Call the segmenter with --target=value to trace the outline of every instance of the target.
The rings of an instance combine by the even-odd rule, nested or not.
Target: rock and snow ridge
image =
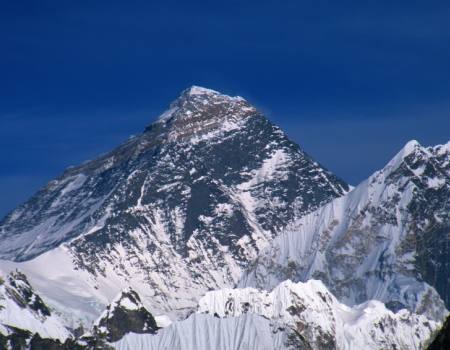
[[[448,234],[450,144],[426,148],[412,141],[382,170],[341,199],[332,200],[347,193],[349,187],[314,161],[241,97],[230,97],[208,89],[193,87],[184,91],[163,115],[143,132],[107,154],[66,171],[0,222],[0,271],[23,270],[50,309],[63,316],[65,325],[74,328],[82,321],[88,328],[111,301],[110,310],[143,311],[144,325],[149,324],[150,313],[170,315],[173,320],[182,319],[196,308],[198,301],[207,291],[233,287],[251,263],[253,267],[241,284],[263,286],[268,290],[289,278],[298,281],[320,278],[340,300],[356,306],[347,309],[330,294],[322,301],[304,297],[312,312],[296,309],[298,295],[310,295],[286,281],[276,288],[280,295],[248,289],[231,292],[232,300],[253,300],[255,305],[226,303],[223,310],[233,309],[234,317],[218,318],[222,309],[219,291],[213,304],[202,309],[207,314],[197,314],[158,331],[158,335],[128,334],[113,344],[119,348],[180,348],[207,349],[219,344],[221,349],[275,349],[335,345],[350,346],[366,336],[376,347],[393,339],[400,344],[405,343],[406,324],[415,329],[410,345],[418,346],[436,323],[403,311],[394,315],[375,302],[367,302],[372,298],[383,300],[392,311],[405,307],[439,321],[446,312],[437,290],[448,303]],[[115,296],[130,287],[139,294],[140,301]],[[111,334],[99,319],[96,326],[106,342]],[[380,329],[368,315],[386,315]],[[314,309],[331,310],[325,319],[315,316]],[[115,323],[113,311],[102,320]],[[297,323],[310,339],[298,335]],[[358,329],[356,320],[369,320]],[[326,292],[312,282],[309,287]],[[42,327],[30,320],[33,330]],[[392,327],[398,327],[399,333],[392,335]],[[10,306],[1,315],[9,315]],[[350,340],[355,333],[362,336]]]
[[[12,324],[1,312],[0,345],[7,347],[2,340],[14,341],[8,345],[18,349],[66,349],[89,350],[93,349],[144,350],[160,349],[183,350],[238,350],[246,349],[251,350],[338,349],[342,350],[359,348],[368,349],[392,348],[399,349],[422,349],[441,324],[402,309],[395,314],[378,301],[371,301],[350,308],[339,302],[320,281],[312,280],[305,283],[285,281],[269,292],[251,288],[239,289],[227,289],[209,292],[201,298],[196,312],[183,321],[179,321],[160,329],[151,313],[145,308],[136,292],[128,288],[118,295],[94,324],[89,332],[76,339],[61,324],[61,320],[53,317],[41,299],[33,291],[23,274],[15,271],[2,286],[21,308],[14,317],[20,321]],[[33,311],[34,319],[29,323],[25,315],[28,308]],[[9,336],[8,332],[14,332],[15,338]],[[24,336],[22,343],[17,340]]]
[[[336,199],[314,212],[294,222],[284,233],[277,237],[240,282],[240,286],[255,286],[266,289],[271,289],[283,280],[305,281],[312,278],[322,280],[338,298],[348,304],[358,304],[370,299],[380,300],[393,310],[405,308],[441,321],[450,306],[450,237],[448,233],[450,229],[450,143],[433,147],[423,147],[416,141],[411,141],[381,170],[377,172],[346,195]]]
[[[252,106],[243,98],[238,96],[234,97],[222,94],[216,91],[196,86],[192,86],[181,93],[180,97],[170,104],[170,108],[160,116],[155,123],[146,128],[146,132],[156,128],[163,128],[164,134],[159,136],[169,141],[187,141],[191,144],[194,144],[221,136],[228,132],[241,128],[248,117],[252,114],[257,113],[256,109]],[[206,119],[203,115],[206,106],[208,110]],[[221,108],[226,104],[226,111],[221,111]]]
[[[271,292],[262,291],[251,288],[239,289],[227,289],[209,292],[200,300],[197,313],[162,330],[156,335],[146,335],[128,334],[112,345],[119,350],[144,349],[201,350],[214,349],[227,350],[250,349],[341,349],[422,349],[439,324],[429,320],[425,316],[412,314],[404,309],[394,314],[379,301],[371,301],[352,307],[339,303],[320,281],[311,280],[305,283],[286,281],[280,284]]]
[[[52,313],[39,296],[35,292],[29,283],[25,275],[16,271],[0,278],[0,347],[7,344],[2,344],[2,341],[9,342],[11,338],[19,338],[19,335],[31,339],[33,335],[37,334],[42,338],[48,338],[60,341],[62,343],[66,340],[71,337],[71,333],[64,327],[61,319],[56,315]],[[25,333],[17,332],[21,330],[27,331]]]
[[[84,337],[90,337],[101,338],[108,342],[114,342],[119,340],[126,334],[131,332],[137,334],[143,333],[154,334],[158,329],[157,323],[154,317],[145,307],[141,301],[139,296],[132,288],[127,288],[110,304],[94,324],[90,333]]]
[[[227,96],[207,89],[194,87],[184,91],[163,115],[143,132],[107,154],[79,166],[70,168],[0,222],[0,265],[5,272],[17,268],[24,271],[46,302],[76,323],[81,317],[88,326],[121,290],[130,286],[138,292],[146,306],[157,314],[169,314],[173,319],[182,318],[192,310],[205,291],[234,286],[244,270],[284,227],[287,223],[308,213],[348,191],[348,186],[313,160],[243,98]]]

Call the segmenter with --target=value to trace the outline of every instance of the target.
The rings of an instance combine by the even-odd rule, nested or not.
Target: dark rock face
[[[31,338],[29,350],[88,350],[87,346],[76,342],[74,339],[68,339],[62,344],[59,340],[42,338],[38,335],[40,334],[36,334]],[[93,347],[89,350],[99,349]]]
[[[99,349],[95,347],[89,348],[85,345],[77,343],[74,339],[68,339],[63,343],[56,339],[42,338],[37,333],[33,335],[28,331],[10,327],[10,335],[4,335],[0,333],[0,349],[21,350],[90,350]]]
[[[7,327],[10,333],[7,335],[0,333],[0,348],[2,349],[21,350],[25,350],[27,346],[27,342],[31,337],[31,333],[25,330],[20,329],[13,327]]]
[[[115,342],[119,340],[126,334],[130,332],[142,334],[155,334],[158,329],[156,322],[152,315],[143,305],[138,294],[132,290],[128,289],[122,293],[118,299],[108,306],[105,312],[99,320],[94,325],[92,333],[94,338],[99,339],[103,339],[109,342]]]
[[[448,316],[443,326],[434,339],[428,347],[427,350],[446,350],[450,349],[450,316]]]

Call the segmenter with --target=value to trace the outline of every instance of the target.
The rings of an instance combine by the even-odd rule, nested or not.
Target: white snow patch
[[[427,181],[428,187],[433,188],[437,188],[435,189],[442,187],[446,183],[445,179],[441,178],[437,178],[436,177],[432,178],[428,178]]]

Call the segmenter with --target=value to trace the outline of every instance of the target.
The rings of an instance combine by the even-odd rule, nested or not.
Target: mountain
[[[423,147],[416,141],[411,141],[381,170],[375,173],[345,196],[336,199],[314,212],[297,220],[264,251],[240,282],[240,286],[253,286],[270,289],[283,280],[306,281],[313,278],[322,280],[341,301],[351,305],[374,299],[380,300],[394,311],[405,308],[437,320],[443,320],[450,305],[450,143],[433,147]]]
[[[349,186],[318,164],[243,98],[224,95],[212,90],[194,86],[184,91],[158,120],[147,127],[143,133],[129,140],[111,152],[79,166],[70,168],[0,222],[0,267],[6,271],[18,268],[25,272],[49,305],[58,310],[75,325],[81,317],[91,323],[121,290],[130,287],[141,295],[144,304],[155,314],[170,314],[172,318],[181,318],[195,308],[197,301],[206,291],[235,285],[244,270],[289,222],[314,210],[348,191]]]
[[[26,344],[32,343],[37,344],[43,339],[50,339],[56,342],[63,343],[71,337],[71,332],[64,327],[61,319],[56,315],[54,315],[38,294],[37,295],[30,285],[25,275],[16,270],[0,280],[0,349],[25,349]]]
[[[250,288],[240,289],[226,289],[208,292],[200,300],[196,312],[190,315],[187,319],[169,324],[159,321],[146,309],[137,293],[129,288],[121,292],[106,308],[87,333],[71,332],[64,327],[61,319],[51,314],[50,310],[30,286],[25,276],[18,271],[8,275],[1,289],[2,310],[0,314],[0,348],[22,350],[112,350],[165,349],[178,350],[241,349],[250,350],[339,349],[343,350],[359,348],[370,349],[390,348],[397,349],[421,349],[438,330],[440,324],[420,315],[413,314],[405,310],[394,313],[386,308],[381,302],[371,301],[352,307],[339,303],[321,281],[313,280],[303,283],[283,282],[270,292]]]
[[[103,338],[109,342],[113,342],[119,340],[127,333],[131,332],[136,334],[145,333],[154,334],[158,329],[157,323],[154,317],[145,307],[142,303],[138,294],[130,288],[124,291],[111,303],[100,317],[94,324],[92,333],[95,338]]]
[[[34,290],[23,273],[15,271],[7,275],[5,279],[0,279],[0,349],[27,350],[86,350],[111,349],[110,343],[120,340],[128,333],[139,334],[155,334],[160,328],[152,314],[145,308],[136,292],[129,288],[123,291],[107,307],[88,332],[84,334],[82,329],[69,329],[64,326],[64,320],[54,313]],[[160,324],[165,327],[164,320],[160,320]]]
[[[133,289],[127,288],[118,295],[106,308],[99,318],[95,322],[89,331],[76,339],[73,343],[80,349],[86,350],[111,349],[110,343],[119,341],[127,334],[131,333],[136,335],[143,334],[155,334],[159,328],[157,322],[151,313],[143,305],[139,296]]]
[[[422,349],[428,345],[448,312],[450,271],[449,241],[450,223],[450,144],[424,148],[415,141],[409,143],[382,169],[351,191],[348,185],[318,164],[245,100],[195,86],[184,91],[155,122],[111,152],[67,170],[0,222],[0,270],[5,277],[0,280],[0,348],[40,350],[147,349],[286,349]]]
[[[200,300],[198,311],[187,319],[173,324],[154,335],[127,334],[119,341],[111,345],[116,349],[122,350],[141,349],[203,350],[214,349],[228,350],[253,349],[293,349],[385,349],[421,349],[434,331],[438,328],[438,324],[421,315],[416,315],[403,310],[395,314],[378,301],[370,301],[352,308],[338,302],[335,298],[320,281],[311,280],[305,283],[286,281],[277,286],[271,293],[251,288],[239,289],[227,289],[209,292]]]

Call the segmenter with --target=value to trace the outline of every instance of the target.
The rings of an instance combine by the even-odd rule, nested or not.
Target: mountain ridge
[[[409,141],[382,170],[376,172],[352,191],[293,223],[286,232],[279,236],[242,280],[240,284],[268,288],[287,278],[303,281],[313,277],[322,279],[338,297],[351,304],[362,302],[366,299],[377,299],[387,303],[394,310],[404,307],[422,313],[428,313],[433,318],[441,320],[446,315],[446,308],[441,298],[448,304],[449,242],[445,233],[450,227],[447,215],[450,207],[448,202],[450,187],[450,143],[424,148],[416,141]]]
[[[448,250],[450,171],[450,143],[426,148],[412,139],[386,165],[354,189],[314,160],[243,98],[224,95],[214,90],[193,86],[182,92],[163,114],[143,131],[104,155],[67,170],[0,222],[0,271],[13,277],[0,286],[0,344],[18,342],[17,348],[94,349],[177,348],[208,349],[215,346],[221,349],[285,349],[422,348],[447,313],[450,254]],[[9,324],[10,310],[19,310],[25,321]],[[53,322],[48,331],[45,323]]]

